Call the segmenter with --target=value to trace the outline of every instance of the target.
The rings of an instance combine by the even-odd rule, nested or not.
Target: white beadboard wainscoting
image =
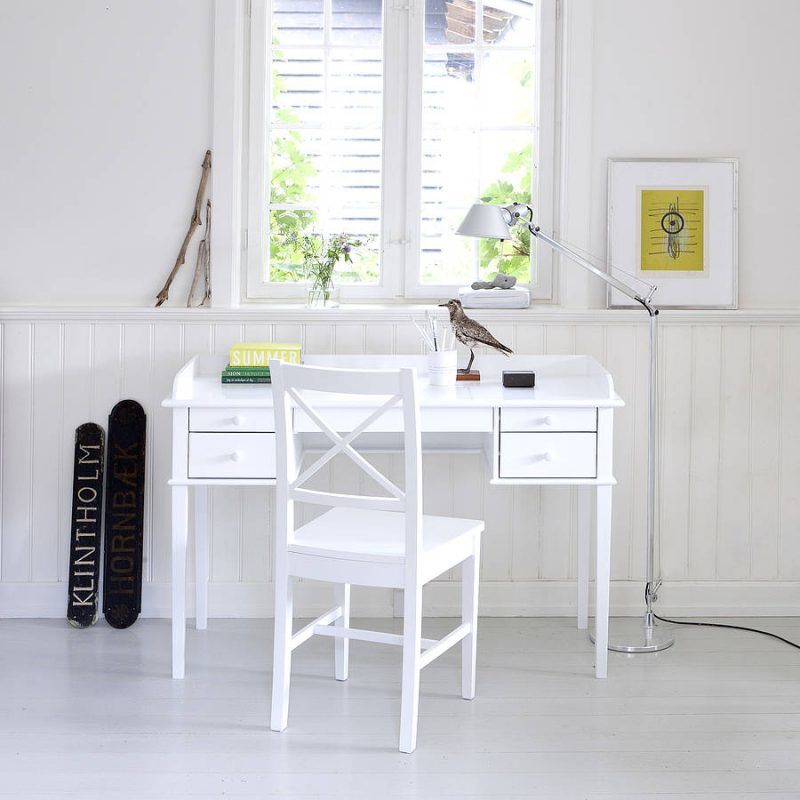
[[[169,519],[170,413],[160,407],[178,367],[195,353],[224,353],[235,340],[301,341],[306,353],[420,353],[420,340],[410,320],[422,310],[353,308],[322,312],[299,309],[192,310],[8,309],[1,312],[0,616],[61,616],[65,612],[74,429],[87,420],[106,426],[109,411],[120,398],[138,399],[148,414],[143,613],[152,617],[169,615],[170,545]],[[800,313],[772,311],[732,312],[666,312],[661,315],[661,397],[658,522],[664,587],[658,607],[665,613],[692,615],[798,614],[800,603]],[[479,455],[433,454],[424,457],[426,512],[481,517],[487,522],[482,569],[481,613],[488,615],[560,615],[574,613],[575,548],[575,491],[567,487],[490,487]],[[616,416],[613,536],[613,614],[640,612],[644,556],[646,451],[647,332],[645,316],[635,311],[537,311],[475,312],[499,338],[521,354],[588,353],[607,366],[626,405]],[[218,616],[262,616],[271,614],[272,488],[213,489],[212,508],[210,614]],[[435,583],[425,596],[429,614],[454,614],[459,597],[451,575]],[[359,615],[390,615],[394,606],[389,592],[364,591],[353,599]],[[308,614],[327,604],[328,588],[307,584],[298,598],[299,613]],[[356,479],[347,465],[336,464],[325,478],[343,486]]]

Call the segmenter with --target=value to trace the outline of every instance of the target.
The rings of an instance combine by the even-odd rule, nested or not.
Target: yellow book
[[[301,345],[294,343],[251,343],[236,343],[230,347],[229,363],[230,367],[267,367],[270,360],[279,360],[291,363],[300,363]]]

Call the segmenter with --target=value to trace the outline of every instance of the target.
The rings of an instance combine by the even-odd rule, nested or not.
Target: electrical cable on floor
[[[758,634],[772,638],[777,640],[792,647],[800,650],[800,644],[794,642],[779,635],[765,630],[730,624],[699,621],[682,621],[660,616],[654,612],[652,616],[659,621],[678,625],[694,626],[713,627],[744,631]],[[647,595],[647,587],[645,592]]]

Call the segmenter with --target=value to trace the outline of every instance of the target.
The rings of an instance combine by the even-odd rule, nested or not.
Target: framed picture
[[[737,188],[738,160],[732,159],[608,159],[608,270],[625,281],[632,276],[659,287],[653,297],[654,305],[663,308],[737,308]],[[633,307],[636,303],[615,289],[609,287],[608,308]]]

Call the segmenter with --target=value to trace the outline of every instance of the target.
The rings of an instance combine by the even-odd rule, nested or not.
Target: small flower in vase
[[[328,237],[306,234],[291,237],[294,244],[303,255],[301,278],[309,284],[307,305],[311,307],[337,307],[338,288],[334,286],[334,273],[337,265],[340,261],[352,263],[352,250],[364,244],[361,240],[353,239],[347,234],[338,234]]]

